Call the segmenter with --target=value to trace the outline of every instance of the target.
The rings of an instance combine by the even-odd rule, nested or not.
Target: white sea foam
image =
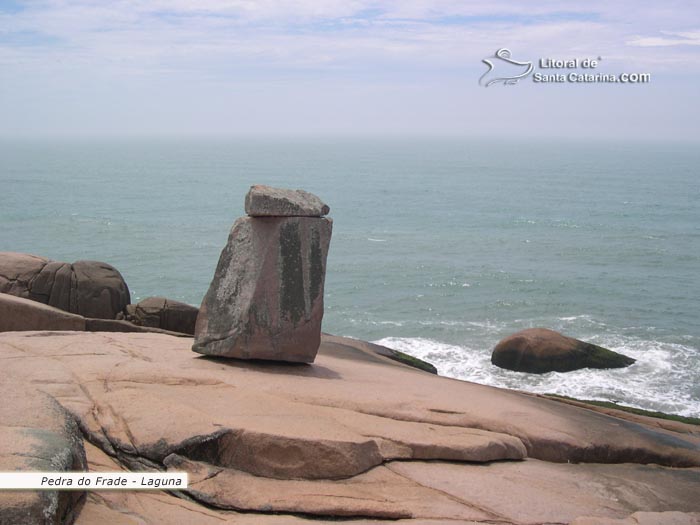
[[[697,359],[698,349],[678,344],[646,340],[615,335],[588,338],[593,342],[635,358],[638,362],[624,369],[598,370],[585,369],[566,373],[527,374],[500,369],[490,363],[490,349],[471,348],[465,345],[453,345],[425,338],[386,337],[375,343],[399,350],[434,364],[441,375],[488,385],[540,393],[554,393],[579,398],[614,402],[645,409],[696,417],[700,415],[700,400],[694,391],[697,387],[692,362]]]

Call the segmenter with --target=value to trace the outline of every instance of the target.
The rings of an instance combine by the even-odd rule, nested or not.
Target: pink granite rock
[[[0,292],[9,294],[39,302],[59,309],[86,317],[101,319],[115,319],[131,301],[128,287],[119,271],[107,263],[96,261],[80,261],[70,264],[28,254],[11,252],[0,252]]]
[[[195,329],[194,351],[207,355],[248,359],[261,359],[300,362],[313,362],[320,344],[326,260],[332,231],[332,221],[326,218],[308,217],[245,217],[237,220],[233,226],[227,244],[223,250],[212,282],[201,306]]]
[[[0,332],[13,331],[42,330],[53,330],[84,331],[86,327],[86,321],[84,317],[61,310],[38,302],[8,294],[0,293]]]
[[[303,190],[284,189],[261,185],[254,185],[250,189],[245,199],[245,211],[250,216],[262,217],[277,216],[299,216],[320,217],[328,214],[330,209],[319,197]]]

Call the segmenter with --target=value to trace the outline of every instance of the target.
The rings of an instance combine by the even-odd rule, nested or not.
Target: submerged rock
[[[320,217],[328,214],[330,209],[319,197],[303,190],[280,189],[262,185],[254,185],[250,189],[245,199],[245,212],[250,216],[256,217],[277,216],[297,216]]]
[[[243,217],[234,222],[227,244],[223,250],[210,287],[202,303],[195,330],[195,341],[192,349],[196,352],[209,355],[247,359],[262,359],[298,362],[313,362],[320,343],[326,261],[332,230],[332,222],[329,218],[306,217]]]
[[[72,264],[54,261],[33,255],[13,252],[0,252],[0,292],[9,294],[35,301],[86,317],[102,319],[114,319],[130,302],[129,290],[121,274],[113,267],[107,263],[95,261],[78,261]]]
[[[553,371],[564,372],[587,368],[605,369],[626,367],[634,363],[634,359],[629,357],[596,345],[565,336],[555,331],[543,328],[533,328],[518,332],[507,337],[499,342],[492,353],[491,361],[494,365],[510,370],[533,373],[544,373]]]

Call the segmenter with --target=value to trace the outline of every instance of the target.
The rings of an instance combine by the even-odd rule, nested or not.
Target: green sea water
[[[693,144],[538,141],[484,141],[469,139],[306,139],[180,139],[8,140],[0,143],[0,251],[22,251],[67,261],[92,258],[116,265],[130,285],[133,301],[156,294],[198,305],[206,290],[233,220],[243,214],[243,197],[252,183],[303,189],[319,194],[330,206],[334,230],[328,262],[324,331],[380,342],[433,362],[444,375],[499,386],[619,402],[649,409],[700,416],[700,148]],[[533,376],[501,370],[489,364],[490,352],[500,337],[533,325],[549,327],[630,355],[639,361],[627,369]]]

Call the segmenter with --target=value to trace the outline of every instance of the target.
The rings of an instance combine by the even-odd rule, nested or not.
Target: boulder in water
[[[585,368],[594,368],[601,369],[626,367],[634,363],[634,359],[629,357],[596,345],[565,336],[555,331],[543,328],[534,328],[521,331],[507,337],[499,342],[492,353],[491,361],[494,365],[510,370],[533,373],[544,373],[553,371],[564,372]]]

